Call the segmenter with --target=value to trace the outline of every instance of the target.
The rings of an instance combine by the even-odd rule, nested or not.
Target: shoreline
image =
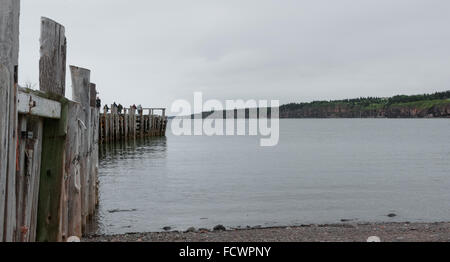
[[[258,228],[219,230],[196,229],[192,228],[185,232],[175,231],[165,232],[133,233],[114,235],[94,235],[83,238],[83,242],[367,242],[368,237],[375,236],[380,238],[382,242],[450,242],[450,222],[420,223],[401,222],[395,223],[389,223],[351,223],[316,225],[306,225],[291,227],[280,227]]]

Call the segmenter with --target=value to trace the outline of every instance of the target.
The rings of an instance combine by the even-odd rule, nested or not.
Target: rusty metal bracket
[[[33,100],[31,96],[30,95],[30,100],[28,106],[29,104],[29,113],[31,116],[32,110],[35,106],[36,108],[36,101]]]

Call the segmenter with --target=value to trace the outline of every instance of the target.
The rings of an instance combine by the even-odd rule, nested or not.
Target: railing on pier
[[[98,168],[98,151],[99,109],[95,104],[96,86],[90,82],[90,70],[71,66],[72,84],[73,88],[72,101],[64,97],[66,78],[66,45],[65,30],[63,26],[47,18],[42,18],[41,25],[39,75],[40,91],[18,87],[19,22],[20,0],[0,0],[0,70],[0,242],[66,241],[70,236],[81,237],[86,231],[87,221],[94,216],[98,200],[97,180]]]
[[[111,105],[111,113],[107,108],[100,116],[100,134],[99,139],[100,143],[107,143],[124,140],[132,139],[155,136],[165,136],[166,132],[167,120],[165,113],[166,108],[145,108],[139,109],[135,107],[123,108],[120,113],[117,105]],[[154,113],[158,111],[161,111],[161,116]]]

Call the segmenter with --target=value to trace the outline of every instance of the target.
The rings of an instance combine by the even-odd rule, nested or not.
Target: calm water
[[[342,218],[363,222],[403,221],[418,222],[450,221],[450,120],[338,120],[281,120],[280,145],[273,148],[260,148],[258,137],[174,137],[169,130],[167,138],[159,138],[104,148],[100,166],[100,192],[99,233],[111,234],[116,233],[162,231],[162,227],[169,226],[176,230],[184,230],[192,226],[210,228],[219,224],[231,227],[293,225],[316,223],[340,223]],[[388,213],[398,214],[396,218],[387,218]]]

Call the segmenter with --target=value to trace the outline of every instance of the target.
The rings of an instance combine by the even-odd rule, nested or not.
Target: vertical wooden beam
[[[25,225],[28,229],[24,241],[28,241],[32,242],[36,241],[38,206],[39,195],[40,175],[43,134],[43,120],[38,118],[28,118],[28,131],[32,132],[34,136],[33,139],[27,142],[27,150],[28,154],[27,159],[27,175],[26,179],[27,191],[25,195],[26,207],[25,220]]]
[[[143,109],[139,112],[140,122],[140,138],[143,138],[144,134],[145,122],[144,120]]]
[[[91,214],[91,215],[95,215],[95,211],[98,205],[99,201],[98,185],[99,181],[98,180],[99,158],[99,116],[100,112],[98,107],[94,107],[93,132],[93,138],[94,136],[93,145],[93,151],[91,157],[92,165],[91,163],[92,169],[92,178],[93,176],[92,183],[93,191],[91,200],[93,210]]]
[[[106,144],[109,143],[109,123],[108,114],[105,110],[103,114],[104,122],[104,141]]]
[[[65,30],[63,26],[48,18],[41,18],[40,54],[39,73],[40,90],[54,95],[61,102],[62,110],[60,120],[44,119],[40,178],[37,223],[37,240],[41,242],[52,241],[57,241],[61,239],[61,219],[64,206],[61,206],[65,198],[66,193],[64,189],[65,179],[65,148],[67,127],[68,102],[64,97],[65,93],[66,51],[66,45]]]
[[[66,70],[66,56],[67,44],[65,34],[65,27],[48,18],[42,17],[41,20],[40,53],[40,75],[39,80],[40,86],[40,90],[46,92],[62,96],[66,95],[65,94]]]
[[[21,115],[19,117],[19,126],[18,130],[20,135],[19,136],[18,157],[18,170],[16,173],[16,204],[17,226],[16,235],[15,237],[16,241],[24,241],[25,237],[23,233],[25,230],[25,214],[27,206],[25,204],[24,198],[25,198],[24,194],[26,191],[25,180],[27,176],[27,172],[25,163],[27,154],[26,149],[27,139],[28,141],[27,132],[27,116]],[[19,229],[23,228],[23,230]]]
[[[17,130],[17,104],[16,100],[17,94],[19,35],[19,24],[20,0],[0,0],[0,241],[13,242],[16,228],[16,202],[15,198],[16,156]]]
[[[129,110],[124,108],[124,140],[127,140],[128,138],[128,124],[129,114]]]
[[[65,147],[67,127],[68,105],[67,100],[65,103],[61,98],[62,106],[61,119],[57,120],[49,119],[45,119],[44,122],[41,161],[38,209],[37,222],[37,241],[42,242],[54,242],[58,241],[60,232],[60,220],[62,189],[62,184],[64,183]]]
[[[88,196],[88,215],[91,219],[95,213],[96,203],[96,198],[97,194],[96,191],[97,181],[98,159],[98,132],[99,114],[95,102],[97,93],[96,89],[96,85],[91,83],[90,86],[90,97],[91,95],[90,104],[90,112],[91,116],[90,127],[90,144],[89,167]]]
[[[81,183],[80,164],[81,156],[80,154],[83,125],[77,120],[81,117],[82,111],[82,105],[76,102],[70,102],[68,109],[68,130],[66,142],[66,163],[65,167],[68,178],[67,184],[67,189],[69,197],[67,201],[68,216],[67,231],[67,237],[73,236],[82,237],[81,192]]]
[[[70,66],[72,81],[72,100],[81,104],[82,112],[79,119],[83,127],[82,136],[81,134],[80,153],[81,157],[80,164],[81,197],[81,203],[82,231],[84,232],[87,223],[88,209],[88,194],[89,168],[89,163],[90,133],[90,117],[91,119],[90,110],[90,70],[81,68],[80,67]]]
[[[130,125],[132,134],[132,138],[135,139],[136,139],[136,109],[132,107],[131,106],[130,113]]]

